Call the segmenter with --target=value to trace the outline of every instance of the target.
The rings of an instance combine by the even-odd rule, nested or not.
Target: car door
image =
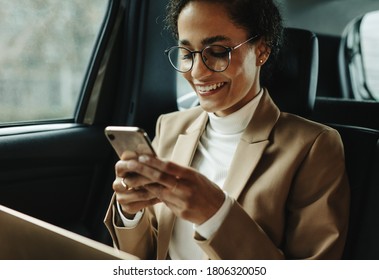
[[[136,125],[144,127],[153,138],[155,121],[159,114],[176,109],[175,86],[173,73],[164,59],[163,51],[171,42],[161,31],[165,1],[117,0],[78,1],[70,0],[64,2],[48,1],[44,8],[47,14],[41,17],[41,6],[25,7],[21,1],[14,1],[14,6],[7,9],[14,11],[13,15],[18,17],[14,24],[29,18],[29,13],[35,13],[33,20],[18,31],[22,35],[12,37],[13,43],[3,47],[1,56],[5,59],[21,45],[25,47],[18,53],[23,56],[27,50],[32,55],[43,49],[38,57],[31,56],[23,66],[30,75],[35,71],[34,64],[45,71],[28,84],[28,75],[10,79],[5,75],[1,79],[12,86],[0,93],[1,110],[11,112],[23,110],[23,117],[8,119],[0,113],[0,204],[25,213],[105,243],[111,243],[102,221],[112,193],[111,185],[114,178],[114,164],[117,158],[104,136],[104,128],[108,125]],[[85,67],[69,75],[65,75],[82,55],[70,59],[64,52],[81,53],[87,47]],[[54,80],[55,71],[60,72],[56,86],[44,86],[48,90],[41,91],[42,86],[32,88],[38,83]],[[73,36],[53,44],[54,40],[61,40],[68,22],[78,22],[72,28]],[[49,66],[46,52],[50,52],[51,57],[63,57],[62,65],[54,68]],[[68,100],[72,103],[70,113],[60,113],[58,107]],[[97,27],[87,45],[81,44],[95,24]],[[38,119],[38,113],[32,114],[27,110],[43,110],[48,113]],[[81,76],[77,86],[68,88],[74,76]],[[19,84],[27,84],[25,91],[16,90]],[[54,95],[63,88],[67,88],[59,96]],[[12,103],[6,102],[11,98],[18,98]],[[27,38],[28,29],[32,33],[31,38]],[[26,46],[37,45],[30,51]],[[74,45],[71,49],[67,46],[69,41]],[[77,18],[86,14],[82,22]],[[96,9],[95,5],[102,6],[102,10]],[[34,94],[33,102],[27,100]],[[45,43],[39,43],[42,36]],[[26,106],[18,105],[26,102]]]

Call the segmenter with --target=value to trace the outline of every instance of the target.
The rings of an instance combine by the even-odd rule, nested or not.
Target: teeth
[[[213,84],[214,85],[202,86],[198,86],[197,88],[199,92],[208,92],[216,89],[224,85],[224,84],[222,81],[221,83]]]

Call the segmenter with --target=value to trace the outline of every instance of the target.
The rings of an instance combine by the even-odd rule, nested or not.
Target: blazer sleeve
[[[114,246],[120,250],[136,256],[141,259],[156,259],[155,246],[156,234],[150,223],[151,219],[149,218],[150,214],[150,210],[145,211],[136,227],[130,228],[123,227],[119,217],[117,211],[115,204],[115,194],[112,199],[107,212],[105,218],[104,222],[107,228],[110,233],[113,240]]]
[[[349,188],[346,174],[343,147],[339,134],[335,130],[327,129],[320,133],[316,138],[296,171],[286,198],[286,210],[284,214],[285,226],[281,234],[282,238],[278,244],[274,244],[268,232],[264,232],[260,226],[251,216],[238,201],[235,201],[228,215],[219,229],[209,240],[203,240],[200,236],[194,235],[198,243],[211,259],[341,259],[347,232],[349,212]],[[266,199],[276,199],[272,197]]]

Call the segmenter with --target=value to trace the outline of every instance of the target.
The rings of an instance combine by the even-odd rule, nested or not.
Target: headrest
[[[309,117],[313,109],[315,103],[318,75],[318,41],[315,34],[306,30],[291,28],[284,28],[284,40],[283,45],[279,53],[276,61],[271,70],[271,77],[263,85],[268,88],[270,95],[281,111],[292,113],[305,117]]]

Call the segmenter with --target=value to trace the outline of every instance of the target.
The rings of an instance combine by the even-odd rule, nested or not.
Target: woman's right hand
[[[113,189],[116,195],[116,199],[120,205],[121,209],[123,213],[126,218],[133,219],[136,213],[145,208],[161,202],[155,195],[144,188],[144,185],[151,184],[155,184],[143,176],[129,171],[127,167],[128,165],[128,161],[134,159],[138,158],[138,154],[131,152],[125,152],[120,160],[115,165],[116,178],[113,183]]]

